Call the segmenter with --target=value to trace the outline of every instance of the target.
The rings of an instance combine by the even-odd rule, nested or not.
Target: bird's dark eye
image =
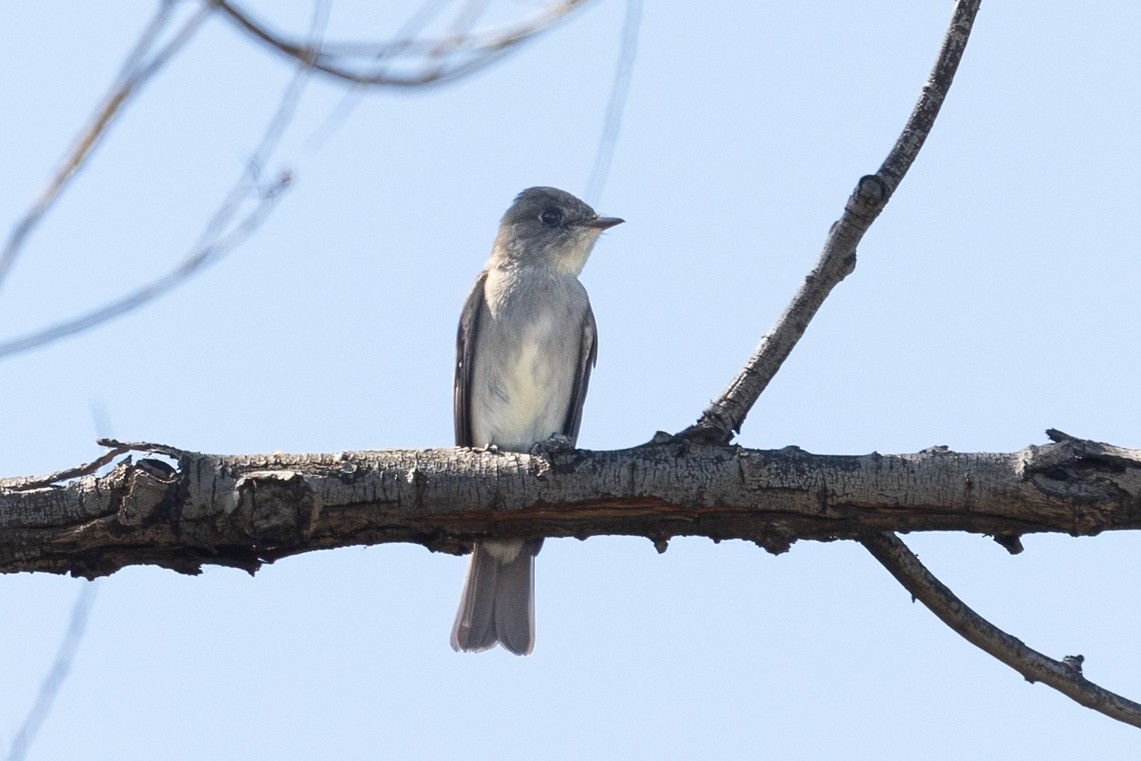
[[[544,211],[540,214],[540,221],[545,225],[552,228],[558,227],[563,222],[563,215],[561,211],[557,209],[552,208]]]

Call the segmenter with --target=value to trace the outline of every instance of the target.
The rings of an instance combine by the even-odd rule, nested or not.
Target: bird
[[[520,192],[502,218],[490,256],[464,304],[458,326],[454,388],[455,442],[457,446],[526,453],[553,438],[573,447],[577,440],[587,388],[597,354],[596,324],[587,293],[578,279],[601,233],[625,220],[598,215],[589,205],[568,192],[551,187],[532,187]],[[450,640],[455,651],[482,652],[498,644],[516,655],[529,655],[534,648],[535,628],[533,584],[535,558],[544,543],[542,538],[523,540],[487,540],[475,543]]]

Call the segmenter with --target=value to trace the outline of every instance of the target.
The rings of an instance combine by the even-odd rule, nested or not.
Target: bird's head
[[[578,275],[583,268],[596,240],[603,231],[625,221],[618,218],[599,216],[589,205],[567,192],[552,187],[532,187],[521,192],[502,218],[492,258],[499,258],[509,263],[525,265],[547,265],[559,272]]]

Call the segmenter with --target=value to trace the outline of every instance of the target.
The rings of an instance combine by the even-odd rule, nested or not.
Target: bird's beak
[[[624,219],[612,217],[595,217],[595,218],[585,223],[586,226],[602,230],[610,228],[624,222]]]

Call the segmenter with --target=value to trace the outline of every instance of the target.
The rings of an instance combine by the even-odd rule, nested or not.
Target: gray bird
[[[548,187],[524,189],[504,215],[490,257],[465,303],[458,328],[454,404],[456,445],[525,453],[558,433],[575,443],[591,370],[597,357],[596,327],[588,296],[578,278],[600,233],[624,220],[599,216],[590,206],[567,192]],[[534,644],[533,562],[544,541],[540,540],[494,540],[475,544],[450,641],[454,649],[479,652],[500,644],[515,654],[530,654]]]

